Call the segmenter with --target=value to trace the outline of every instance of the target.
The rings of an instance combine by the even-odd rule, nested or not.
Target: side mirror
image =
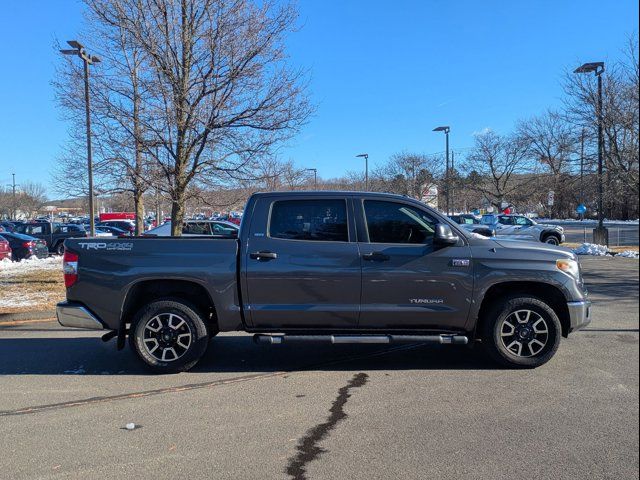
[[[459,239],[458,235],[455,235],[449,225],[440,223],[435,226],[434,244],[441,245],[454,245],[458,243]]]

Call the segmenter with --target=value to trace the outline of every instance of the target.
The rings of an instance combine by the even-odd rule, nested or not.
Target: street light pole
[[[13,215],[13,220],[16,220],[17,212],[16,192],[15,173],[12,173],[12,185]]]
[[[89,55],[84,48],[79,42],[73,40],[66,42],[73,48],[70,50],[68,49],[60,50],[61,53],[67,55],[75,55],[82,59],[83,63],[84,77],[85,112],[86,124],[87,150],[88,183],[89,194],[90,230],[90,236],[95,236],[94,198],[93,181],[92,153],[91,134],[90,107],[89,80],[89,66],[100,62],[100,57]]]
[[[314,189],[317,190],[317,168],[310,168],[307,170],[312,171],[313,171],[314,175]]]
[[[450,126],[441,126],[433,129],[434,132],[438,132],[441,131],[445,133],[446,141],[446,157],[445,180],[445,194],[446,210],[446,214],[449,215],[450,209],[450,204],[449,181],[449,138]]]
[[[368,157],[369,157],[367,153],[362,154],[356,155],[357,158],[364,158],[365,160],[365,191],[369,191],[368,171]]]
[[[603,131],[603,110],[602,87],[602,78],[601,76],[605,69],[604,62],[591,62],[584,64],[576,69],[573,73],[587,73],[594,72],[597,78],[598,86],[598,97],[596,111],[598,126],[598,198],[597,202],[598,214],[598,226],[593,232],[594,243],[598,244],[609,245],[608,232],[603,223],[604,218],[603,205],[604,188],[603,185],[603,150],[604,146]]]

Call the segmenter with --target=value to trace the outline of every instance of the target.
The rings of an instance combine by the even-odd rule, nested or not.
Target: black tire
[[[560,239],[557,235],[553,234],[549,234],[544,237],[543,238],[543,242],[549,244],[558,246],[559,244],[560,246]]]
[[[64,255],[64,242],[62,241],[60,241],[56,246],[54,250],[57,255]]]
[[[151,303],[139,310],[133,320],[129,337],[130,346],[144,363],[155,373],[174,373],[186,371],[192,368],[204,354],[208,346],[209,336],[206,324],[202,316],[194,306],[179,299],[162,299]],[[173,335],[184,339],[174,338],[164,343],[164,337],[161,333],[168,330],[167,335]],[[184,325],[180,324],[180,328],[169,327],[171,322],[183,321]],[[160,333],[155,333],[155,348],[152,327],[161,329]],[[189,338],[188,347],[184,348],[182,341],[186,342],[185,338]],[[177,358],[169,358],[169,353],[173,349],[171,356]],[[188,333],[190,337],[183,337]],[[167,356],[163,354],[167,349]],[[158,348],[163,353],[157,352]]]
[[[540,299],[524,295],[517,295],[508,297],[500,300],[486,312],[482,321],[481,339],[486,351],[495,361],[504,366],[515,368],[535,368],[544,364],[552,358],[558,349],[562,333],[560,321],[552,308]],[[510,331],[508,324],[514,323],[514,318],[517,322],[513,330],[514,335],[504,335]],[[526,318],[531,320],[526,323],[519,323]],[[548,334],[535,332],[542,331],[546,328]],[[535,327],[530,326],[532,322],[537,323]],[[539,343],[544,343],[544,347],[539,347]],[[528,317],[525,312],[531,312]],[[520,348],[521,354],[517,352]]]

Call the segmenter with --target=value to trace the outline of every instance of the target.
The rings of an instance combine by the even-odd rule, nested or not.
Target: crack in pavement
[[[338,390],[338,394],[330,409],[330,415],[326,421],[311,428],[299,442],[297,448],[297,453],[294,457],[290,458],[285,472],[295,480],[306,480],[306,465],[328,451],[319,446],[319,443],[329,435],[339,422],[347,418],[344,408],[350,396],[350,390],[364,386],[368,380],[368,375],[365,373],[358,373],[343,387]]]

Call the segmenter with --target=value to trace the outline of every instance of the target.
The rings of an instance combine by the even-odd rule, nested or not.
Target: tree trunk
[[[134,190],[133,194],[134,198],[134,204],[136,220],[135,221],[135,235],[139,236],[144,233],[144,197],[144,192],[138,185]]]
[[[182,226],[184,221],[185,213],[185,194],[184,189],[180,188],[179,190],[176,190],[174,197],[172,200],[171,223],[171,236],[182,236]]]

